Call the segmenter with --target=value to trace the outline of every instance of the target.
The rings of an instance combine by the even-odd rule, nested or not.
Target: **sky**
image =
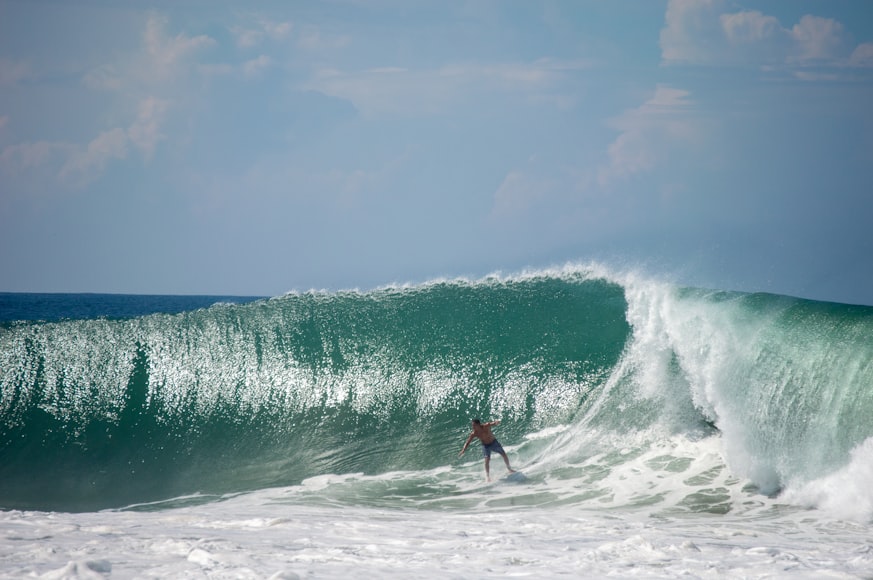
[[[596,261],[618,269],[634,268],[684,284],[731,290],[772,292],[822,300],[873,305],[873,8],[868,1],[590,0],[354,0],[233,2],[219,1],[0,0],[0,291],[165,294],[277,295],[293,290],[362,288],[537,269]]]

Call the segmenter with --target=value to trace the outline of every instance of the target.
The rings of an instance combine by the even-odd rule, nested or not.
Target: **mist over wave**
[[[451,280],[357,292],[309,292],[239,305],[229,304],[172,315],[158,314],[123,320],[95,319],[11,325],[0,330],[0,507],[76,511],[145,503],[195,494],[206,498],[269,487],[294,486],[310,501],[411,504],[448,509],[475,500],[463,494],[482,478],[479,460],[452,466],[472,416],[503,419],[497,435],[542,490],[525,501],[543,506],[573,503],[604,507],[662,503],[671,510],[737,511],[751,497],[777,494],[797,504],[839,510],[870,485],[871,394],[873,309],[777,296],[688,289],[592,265],[475,280]],[[870,519],[872,508],[856,501],[855,517]]]

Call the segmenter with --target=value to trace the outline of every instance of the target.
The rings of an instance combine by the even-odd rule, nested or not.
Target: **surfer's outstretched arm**
[[[463,446],[458,456],[462,456],[465,452],[467,448],[472,441],[474,437],[474,432],[471,432]]]

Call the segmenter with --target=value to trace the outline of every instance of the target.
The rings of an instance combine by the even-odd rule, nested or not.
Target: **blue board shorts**
[[[483,457],[490,458],[492,451],[497,453],[504,454],[505,452],[500,444],[496,438],[495,440],[488,444],[482,444]]]

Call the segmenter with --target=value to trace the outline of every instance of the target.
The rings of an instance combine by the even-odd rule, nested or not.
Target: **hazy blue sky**
[[[719,1],[350,0],[282,2],[159,1],[0,1],[0,291],[65,291],[276,295],[291,290],[357,288],[598,260],[621,267],[634,263],[684,283],[873,304],[873,4],[868,1]]]

